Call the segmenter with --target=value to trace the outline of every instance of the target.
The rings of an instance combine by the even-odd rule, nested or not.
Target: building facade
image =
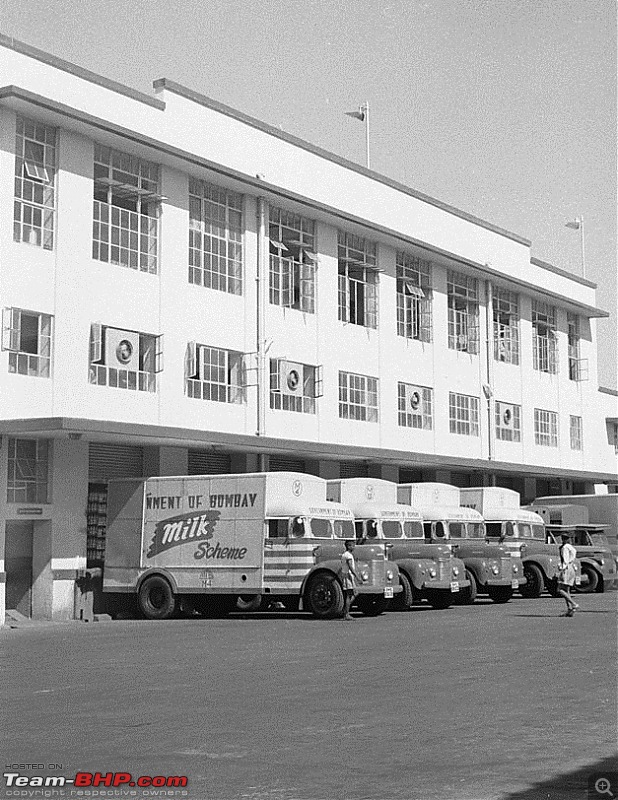
[[[594,483],[616,484],[618,398],[613,390],[598,391],[595,319],[607,314],[596,306],[595,284],[531,257],[531,242],[335,156],[167,80],[156,81],[151,98],[8,38],[0,38],[0,281],[3,333],[0,361],[0,624],[6,607],[37,618],[71,619],[76,610],[76,584],[86,568],[104,559],[106,480],[118,477],[291,469],[333,478],[367,474],[396,481],[439,480],[462,486],[496,484],[516,489],[527,503],[538,495],[588,492]]]

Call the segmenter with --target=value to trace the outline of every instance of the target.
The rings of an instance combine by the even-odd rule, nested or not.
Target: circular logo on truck
[[[294,391],[298,388],[300,381],[300,376],[298,371],[294,369],[291,369],[287,376],[287,385],[290,390]]]
[[[302,484],[300,480],[296,480],[293,482],[292,489],[293,493],[295,496],[299,496],[302,494],[303,488]]]

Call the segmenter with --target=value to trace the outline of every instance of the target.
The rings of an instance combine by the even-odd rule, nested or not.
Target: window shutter
[[[280,359],[270,359],[270,387],[271,391],[280,392]]]
[[[349,287],[349,281],[346,275],[339,274],[338,278],[339,302],[339,319],[344,322],[349,321],[349,310],[350,306]]]
[[[313,264],[302,263],[300,269],[300,284],[301,306],[301,310],[310,313],[314,313],[315,309],[314,295],[315,275],[315,268]]]
[[[420,304],[420,328],[419,339],[424,342],[431,342],[431,304],[429,298],[425,297]]]
[[[315,368],[314,389],[314,397],[318,398],[323,396],[323,365],[319,365]]]
[[[366,304],[367,314],[367,327],[373,328],[377,328],[378,301],[377,292],[377,282],[367,284]],[[376,276],[376,282],[377,280],[377,274]]]
[[[3,327],[2,346],[4,350],[18,352],[20,348],[20,315],[18,309],[6,308],[3,311]]]
[[[197,353],[197,347],[195,342],[192,341],[187,344],[185,359],[185,377],[188,379],[195,379],[199,378],[198,372]]]
[[[164,364],[163,351],[163,339],[165,337],[161,334],[155,338],[155,351],[154,372],[159,373],[163,371]]]
[[[285,307],[291,307],[293,300],[292,284],[293,270],[293,265],[291,259],[281,258],[281,304]]]

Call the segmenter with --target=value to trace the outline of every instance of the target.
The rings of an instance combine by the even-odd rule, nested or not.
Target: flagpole
[[[365,101],[364,106],[365,117],[366,129],[366,160],[368,170],[370,167],[370,155],[369,132],[369,105],[368,101]]]
[[[584,228],[584,219],[582,214],[580,217],[580,224],[581,246],[582,273],[582,277],[586,277],[585,256]]]

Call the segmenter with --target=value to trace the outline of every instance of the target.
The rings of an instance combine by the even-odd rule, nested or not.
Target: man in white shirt
[[[562,542],[559,549],[561,562],[560,563],[560,573],[558,581],[558,593],[565,599],[567,606],[567,610],[564,616],[573,617],[575,610],[579,610],[579,605],[574,602],[570,593],[571,588],[575,583],[576,571],[575,567],[576,555],[576,549],[570,543],[570,535],[565,532],[561,534]]]
[[[344,607],[343,620],[349,621],[354,620],[350,613],[350,608],[354,598],[357,593],[356,588],[358,583],[363,583],[356,571],[355,559],[353,554],[355,547],[355,540],[345,540],[345,549],[341,557],[341,563],[342,585],[344,593]]]

